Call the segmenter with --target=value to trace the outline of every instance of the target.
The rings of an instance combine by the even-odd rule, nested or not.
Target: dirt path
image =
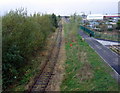
[[[65,49],[65,45],[64,41],[65,43],[64,38],[64,31],[62,27],[63,32],[62,30],[62,43],[59,54],[58,59],[58,61],[55,67],[53,74],[49,83],[46,89],[46,91],[60,91],[60,86],[62,82],[65,70],[64,68],[64,64],[66,57]]]

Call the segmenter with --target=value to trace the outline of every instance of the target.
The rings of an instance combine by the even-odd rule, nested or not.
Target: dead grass
[[[64,34],[64,30],[62,30],[62,44],[61,45],[59,54],[57,62],[52,76],[50,81],[46,89],[46,91],[60,91],[60,86],[62,82],[63,78],[63,77],[65,73],[64,63],[66,59],[65,47]]]
[[[93,78],[93,74],[92,67],[89,63],[86,62],[82,67],[82,68],[79,69],[81,70],[78,70],[76,75],[80,82],[83,82],[89,80]]]

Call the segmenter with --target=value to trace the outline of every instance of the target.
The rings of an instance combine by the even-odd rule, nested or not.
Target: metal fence
[[[80,26],[81,29],[86,32],[90,35],[94,37],[95,36],[95,32],[94,32],[91,30],[83,26]]]
[[[104,34],[100,32],[95,32],[83,26],[80,26],[80,30],[81,29],[86,32],[86,33],[90,35],[90,33],[93,37],[101,39],[111,40],[116,41],[120,41],[120,35],[112,35]]]
[[[116,41],[120,41],[120,35],[112,35],[104,34],[97,32],[96,31],[94,37],[97,38],[103,39]]]

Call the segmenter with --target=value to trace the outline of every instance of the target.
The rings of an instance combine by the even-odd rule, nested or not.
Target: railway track
[[[30,85],[30,89],[27,91],[30,93],[31,93],[35,91],[45,92],[45,90],[48,84],[50,79],[53,74],[54,68],[57,61],[60,49],[62,38],[62,25],[60,25],[57,33],[56,38],[53,45],[52,44],[52,48],[51,51],[50,51],[46,61],[44,65],[41,69],[41,71],[39,75],[35,80],[34,84],[31,86]]]
[[[120,55],[120,45],[111,45],[109,46],[110,48],[111,49],[119,55]]]

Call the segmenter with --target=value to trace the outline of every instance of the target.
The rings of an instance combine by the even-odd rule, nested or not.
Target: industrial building
[[[108,20],[106,19],[118,20],[120,17],[120,15],[116,14],[112,15],[108,15],[96,14],[89,14],[91,15],[87,15],[87,19],[88,21],[95,20]]]
[[[87,19],[88,21],[93,20],[103,20],[104,16],[105,15],[99,14],[89,14],[91,15],[87,15]]]

